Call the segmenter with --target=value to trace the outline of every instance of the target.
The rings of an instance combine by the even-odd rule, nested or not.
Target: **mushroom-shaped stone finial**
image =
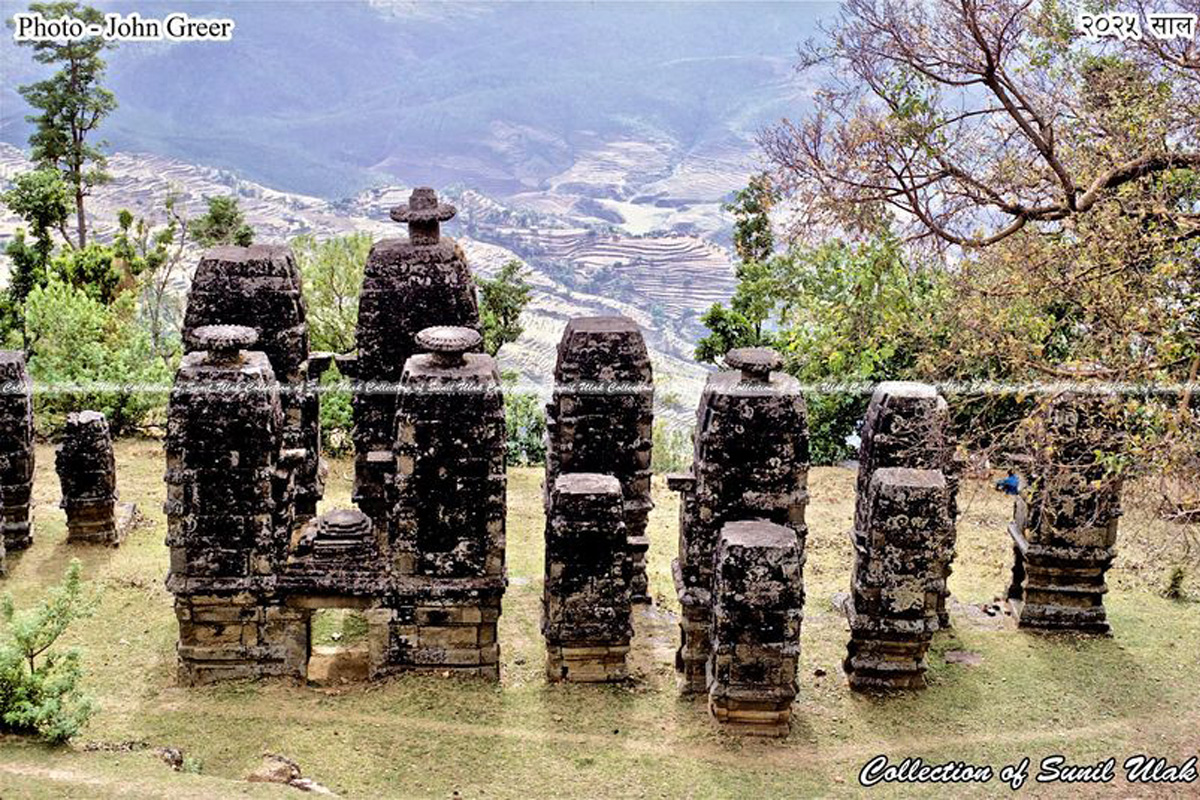
[[[196,328],[192,334],[198,347],[208,352],[207,362],[212,363],[228,363],[237,361],[240,351],[254,346],[258,340],[258,334],[253,328],[239,325],[207,325]]]
[[[725,366],[741,371],[741,380],[746,383],[768,383],[770,379],[770,373],[781,368],[783,364],[782,357],[775,351],[769,348],[761,347],[737,348],[729,351],[725,357]]]
[[[460,366],[465,363],[464,355],[478,346],[482,340],[481,333],[471,328],[452,326],[436,326],[422,329],[415,337],[416,344],[423,350],[428,352],[432,355],[437,366],[446,367]]]
[[[418,187],[413,190],[408,203],[392,209],[390,213],[391,220],[409,224],[409,239],[413,244],[424,245],[436,244],[440,237],[440,223],[455,217],[456,209],[453,205],[439,202],[436,191],[429,187]]]

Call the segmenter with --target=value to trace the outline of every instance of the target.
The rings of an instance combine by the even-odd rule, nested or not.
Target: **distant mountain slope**
[[[157,153],[229,170],[280,189],[328,197],[349,196],[370,183],[459,183],[504,197],[566,185],[565,193],[585,198],[598,189],[577,168],[589,173],[595,154],[617,141],[653,142],[659,180],[668,180],[687,159],[736,142],[739,159],[749,155],[748,139],[758,127],[798,108],[805,96],[790,67],[796,45],[812,33],[816,19],[836,6],[816,3],[546,3],[268,2],[242,0],[185,4],[192,16],[231,16],[237,23],[232,43],[126,43],[110,55],[111,83],[121,105],[102,131],[117,150]],[[0,67],[5,75],[0,97],[0,140],[25,145],[27,111],[14,86],[46,73],[6,36],[0,38]],[[179,8],[158,0],[98,3],[105,9],[161,16]],[[5,0],[5,16],[22,6]]]
[[[527,332],[501,352],[501,366],[519,370],[526,385],[546,395],[551,387],[555,347],[569,317],[599,314],[621,314],[634,318],[645,331],[660,388],[659,414],[671,422],[689,424],[707,370],[692,360],[695,312],[732,291],[729,254],[702,238],[683,236],[635,237],[590,229],[575,219],[545,215],[505,205],[475,191],[449,193],[461,212],[444,230],[462,243],[475,273],[492,276],[509,258],[525,260],[536,292],[524,318]],[[111,159],[112,182],[97,190],[88,211],[95,232],[102,238],[112,234],[119,208],[161,222],[162,201],[169,189],[179,192],[180,205],[188,215],[202,214],[205,196],[235,193],[260,243],[285,243],[306,232],[322,238],[362,230],[377,238],[404,235],[405,227],[388,220],[387,210],[407,199],[409,188],[394,186],[366,191],[351,200],[334,203],[315,197],[278,191],[237,177],[232,173],[152,155],[117,153]],[[25,153],[10,145],[0,144],[0,191],[16,173],[30,168]],[[11,238],[20,220],[0,207],[0,250]],[[627,266],[598,280],[597,271],[615,260]],[[201,251],[193,247],[186,257],[189,270],[196,265]],[[692,292],[691,285],[703,286],[703,292]],[[186,291],[186,275],[177,288]]]

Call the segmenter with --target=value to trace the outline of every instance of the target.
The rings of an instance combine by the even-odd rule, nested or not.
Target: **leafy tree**
[[[483,330],[484,350],[494,357],[505,344],[516,340],[524,330],[519,317],[531,299],[532,287],[525,279],[525,272],[522,263],[514,259],[505,263],[493,279],[475,277],[480,293],[480,318]]]
[[[192,221],[190,229],[193,240],[205,248],[220,245],[232,245],[249,246],[254,238],[254,231],[246,222],[238,200],[235,196],[206,197],[208,208],[204,215]]]
[[[537,393],[517,391],[515,387],[518,377],[516,372],[506,371],[503,376],[505,387],[504,395],[507,438],[507,450],[506,463],[510,466],[527,466],[545,463],[546,446],[545,442],[546,428],[545,412]]]
[[[766,175],[752,176],[748,187],[735,193],[735,201],[723,207],[734,214],[734,244],[739,260],[735,266],[738,283],[728,308],[715,303],[700,319],[711,333],[699,340],[695,352],[697,360],[710,363],[720,363],[726,353],[733,348],[771,345],[772,338],[763,328],[772,311],[775,301],[771,285],[775,244],[769,213],[777,197]]]
[[[3,639],[0,643],[0,728],[16,733],[35,734],[51,742],[63,742],[75,735],[87,721],[93,710],[92,701],[81,692],[78,686],[82,673],[79,651],[73,649],[63,650],[52,649],[71,623],[92,613],[96,599],[85,596],[81,579],[81,565],[79,559],[72,559],[62,582],[49,590],[48,595],[35,607],[17,612],[10,594],[0,600],[0,614],[5,624]]]
[[[26,118],[36,126],[30,138],[33,159],[38,164],[59,170],[74,193],[77,245],[81,248],[87,245],[85,200],[94,187],[109,180],[105,157],[88,139],[117,105],[114,95],[102,85],[107,64],[101,56],[105,50],[115,47],[115,43],[95,36],[72,41],[28,41],[20,44],[31,48],[37,62],[61,67],[50,78],[17,88],[21,95],[38,113]],[[103,24],[104,12],[71,0],[31,3],[30,10],[48,19],[71,17],[89,24]]]
[[[372,245],[371,236],[363,232],[319,241],[310,234],[294,238],[291,245],[301,273],[312,349],[344,354],[354,350],[359,298],[366,261]]]
[[[34,383],[57,390],[36,395],[35,408],[39,429],[54,430],[61,426],[69,412],[93,408],[106,414],[115,435],[128,432],[165,408],[171,371],[165,363],[154,356],[149,334],[135,324],[135,293],[121,292],[109,306],[84,289],[54,278],[44,286],[33,289],[26,303],[26,331],[33,353],[29,360],[29,370]]]
[[[32,288],[45,283],[54,246],[53,231],[62,230],[73,206],[69,189],[56,170],[44,168],[19,175],[14,180],[12,188],[0,197],[4,204],[27,224],[34,243],[28,244],[24,231],[19,229],[5,251],[11,263],[9,283],[0,301],[0,339],[7,339],[10,331],[23,329],[23,302]]]
[[[135,219],[129,211],[123,209],[118,216],[118,232],[113,243],[114,257],[127,274],[138,277],[139,315],[149,331],[153,352],[168,366],[173,367],[181,348],[181,331],[184,308],[182,295],[172,291],[172,284],[182,271],[189,222],[177,207],[178,194],[172,189],[164,199],[165,225],[157,228],[143,217]]]

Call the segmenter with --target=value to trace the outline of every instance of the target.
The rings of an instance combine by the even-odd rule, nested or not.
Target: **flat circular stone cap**
[[[415,340],[418,346],[428,352],[437,354],[460,355],[469,351],[481,344],[482,336],[478,331],[470,328],[454,326],[435,326],[423,329],[417,333]]]
[[[207,325],[196,328],[193,332],[193,338],[196,344],[202,349],[215,352],[228,353],[234,352],[254,346],[258,340],[258,335],[255,329],[246,326],[236,325]]]
[[[743,372],[766,377],[771,371],[780,369],[783,365],[783,358],[773,349],[762,347],[752,347],[750,348],[737,348],[729,351],[725,357],[725,363],[729,368],[739,370]]]
[[[435,190],[429,187],[418,187],[411,193],[409,203],[395,208],[390,211],[390,216],[392,220],[405,223],[437,221],[446,221],[454,217],[457,209],[453,205],[439,202],[438,197]]]
[[[338,509],[323,515],[319,518],[327,528],[341,532],[363,531],[369,529],[371,523],[369,518],[363,513],[355,509]]]

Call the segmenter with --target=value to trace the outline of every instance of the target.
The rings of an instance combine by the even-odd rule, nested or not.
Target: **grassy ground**
[[[1144,751],[1179,761],[1200,751],[1200,604],[1160,598],[1168,531],[1132,513],[1107,602],[1115,636],[1100,640],[1030,635],[978,610],[1004,589],[1010,556],[1005,529],[1011,505],[982,481],[964,482],[958,552],[953,581],[955,631],[938,635],[930,659],[930,688],[909,696],[870,698],[849,693],[839,667],[848,633],[830,598],[848,584],[851,552],[845,533],[852,517],[853,475],[847,470],[817,469],[812,472],[804,652],[792,735],[784,741],[745,740],[718,732],[701,702],[680,700],[674,688],[675,604],[668,566],[676,544],[677,503],[657,480],[652,520],[651,581],[656,604],[638,613],[633,682],[613,687],[546,685],[538,625],[542,545],[539,470],[515,470],[509,478],[509,581],[500,628],[503,679],[500,684],[409,676],[378,684],[322,688],[277,681],[192,689],[174,686],[175,619],[163,582],[166,567],[161,450],[156,442],[128,441],[117,444],[122,499],[135,502],[150,521],[117,550],[67,546],[50,448],[38,449],[34,548],[10,558],[10,575],[2,584],[22,604],[31,603],[77,556],[102,599],[96,617],[77,624],[67,637],[85,650],[88,688],[101,707],[86,730],[70,747],[54,749],[12,737],[0,740],[0,797],[283,797],[296,790],[241,781],[266,751],[294,757],[310,777],[347,796],[583,797],[846,796],[866,792],[856,784],[860,766],[875,754],[1000,766],[1060,752],[1079,765]],[[348,504],[350,465],[341,461],[332,466],[325,508]],[[175,773],[153,754],[159,745],[182,749],[199,774]],[[983,787],[938,787],[944,796],[1010,793],[997,779]],[[1030,779],[1022,794],[1077,794],[1080,787],[1038,786]],[[946,662],[945,653],[959,649],[979,656],[974,666]],[[911,796],[919,787],[896,785],[872,788],[881,796]],[[1144,797],[1148,789],[1117,784],[1106,795]],[[148,743],[146,749],[123,749],[125,742]]]

